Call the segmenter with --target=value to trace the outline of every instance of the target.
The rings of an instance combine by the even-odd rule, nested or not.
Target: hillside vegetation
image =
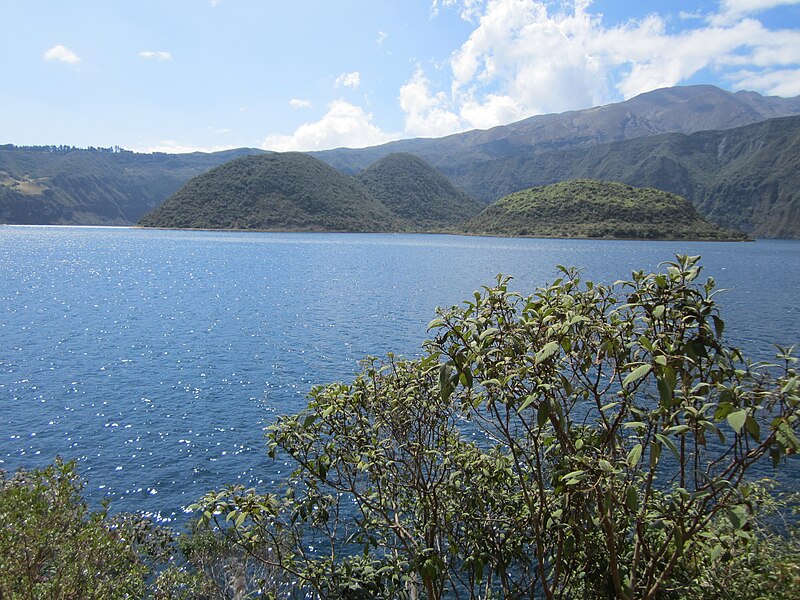
[[[706,239],[710,240],[743,239],[743,235],[722,229],[704,220],[684,198],[658,190],[636,188],[624,184],[589,180],[575,180],[520,191],[505,197],[493,204],[462,226],[464,233],[507,236],[620,238],[667,239]]]
[[[139,224],[146,227],[312,231],[394,231],[407,229],[410,225],[400,220],[387,208],[372,198],[358,181],[307,155],[298,152],[245,157],[230,162],[192,179],[158,208],[144,217]]]
[[[358,179],[372,196],[383,204],[399,217],[413,223],[415,228],[423,230],[448,226],[457,224],[478,213],[485,205],[458,189],[445,177],[433,169],[420,158],[406,153],[396,153],[383,158],[360,173]]]
[[[563,150],[524,158],[509,158],[475,166],[461,182],[465,189],[473,190],[481,199],[498,198],[520,189],[572,179],[598,179],[623,182],[634,186],[659,188],[685,197],[708,219],[725,227],[742,230],[755,237],[800,239],[800,117],[785,117],[726,131],[708,131],[691,134],[665,134],[582,149]]]
[[[542,115],[486,130],[475,130],[439,138],[402,140],[370,148],[330,150],[311,154],[347,175],[358,176],[361,186],[401,221],[398,230],[427,230],[445,228],[475,214],[476,205],[455,190],[443,191],[440,180],[443,175],[458,189],[486,204],[518,190],[573,179],[619,181],[638,187],[654,187],[684,196],[705,216],[722,226],[740,229],[756,237],[800,238],[800,98],[764,97],[752,92],[728,92],[712,86],[683,86],[652,91],[620,103],[558,114]],[[210,154],[141,154],[115,149],[79,149],[59,147],[22,148],[0,145],[0,223],[131,225],[159,205],[191,178],[225,162],[245,155],[264,154],[261,150],[242,149]],[[420,158],[431,168],[421,170],[409,155]]]
[[[126,151],[113,152],[105,149],[82,149],[59,147],[28,147],[0,146],[0,223],[27,224],[100,225],[131,225],[173,193],[187,180],[213,167],[243,155],[263,152],[259,150],[243,149],[215,153],[169,154],[143,154]]]
[[[302,153],[284,153],[241,158],[212,170],[190,181],[158,208],[141,220],[140,225],[147,227],[225,229],[249,229],[283,231],[356,231],[375,232],[422,231],[454,225],[477,213],[482,205],[454,187],[443,177],[420,159],[409,155],[390,155],[357,177],[346,176],[319,160]]]

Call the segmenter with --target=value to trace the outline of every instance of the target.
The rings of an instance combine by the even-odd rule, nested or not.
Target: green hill
[[[460,223],[477,214],[485,205],[453,186],[450,181],[418,157],[405,153],[394,153],[383,158],[360,173],[358,179],[372,196],[388,208],[399,217],[411,223],[419,230],[425,230],[450,226]]]
[[[282,153],[240,158],[215,168],[191,180],[155,210],[146,215],[138,224],[147,227],[225,229],[248,229],[282,231],[396,231],[410,229],[410,224],[400,219],[381,203],[373,199],[356,179],[342,174],[323,162],[301,153]]]
[[[744,239],[743,235],[722,229],[704,220],[683,197],[653,189],[635,188],[626,184],[589,180],[574,180],[520,191],[500,199],[462,226],[463,233],[505,236],[564,237],[721,240],[726,239]]]
[[[699,132],[691,134],[664,134],[585,148],[556,151],[524,157],[505,158],[488,163],[475,164],[459,181],[481,199],[499,198],[519,189],[573,179],[598,179],[623,182],[634,186],[659,188],[685,197],[708,219],[725,227],[742,230],[755,237],[800,239],[800,117],[783,117],[729,130]]]
[[[240,156],[263,152],[259,150],[244,149],[212,153],[197,153],[177,155],[160,153],[146,154],[108,149],[80,149],[65,147],[18,147],[7,145],[0,147],[0,223],[29,224],[102,225],[130,225],[136,223],[144,214],[157,206],[189,179],[207,170]]]

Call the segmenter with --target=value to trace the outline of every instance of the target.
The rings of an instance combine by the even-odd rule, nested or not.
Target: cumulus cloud
[[[800,68],[777,71],[758,72],[752,71],[742,71],[732,74],[728,77],[736,88],[752,90],[757,89],[768,95],[791,97],[800,95]]]
[[[42,54],[44,59],[50,61],[57,61],[75,65],[80,62],[80,58],[72,51],[64,45],[55,45]]]
[[[142,153],[159,153],[180,154],[196,152],[201,152],[208,153],[234,149],[234,146],[226,145],[204,146],[196,146],[179,142],[174,140],[163,140],[154,145],[143,148],[131,148],[132,151]]]
[[[431,16],[435,17],[439,15],[441,9],[457,9],[462,19],[471,21],[479,12],[484,0],[432,0],[431,9]]]
[[[347,73],[343,73],[336,78],[335,83],[336,88],[340,86],[346,87],[350,87],[354,89],[358,88],[360,84],[360,72],[358,71]]]
[[[312,102],[310,100],[294,98],[289,101],[290,106],[295,109],[305,108],[309,108],[312,106]]]
[[[447,108],[448,98],[442,91],[434,95],[430,89],[430,82],[425,76],[422,70],[418,67],[413,77],[400,89],[399,100],[401,108],[405,114],[405,134],[413,136],[437,137],[453,133],[462,129],[461,122],[458,116]]]
[[[268,135],[261,144],[264,149],[278,151],[307,151],[346,147],[357,148],[381,144],[400,137],[398,134],[390,134],[383,131],[372,122],[372,114],[367,113],[360,107],[339,99],[330,105],[325,115],[318,121],[304,124],[298,127],[292,135]]]
[[[533,0],[432,0],[432,15],[446,9],[457,11],[462,18],[476,24],[471,33],[450,58],[449,89],[436,90],[419,67],[400,91],[400,105],[405,113],[407,133],[414,135],[440,135],[446,131],[461,128],[486,128],[538,114],[584,108],[624,99],[653,89],[681,84],[706,69],[736,86],[779,95],[795,95],[800,84],[800,31],[768,29],[757,17],[757,13],[788,4],[799,4],[800,0],[721,0],[717,11],[700,18],[685,18],[677,31],[671,15],[652,13],[645,17],[614,24],[605,23],[602,14],[592,10],[592,0],[565,0],[559,3]]]
[[[138,54],[142,58],[150,60],[165,61],[171,60],[172,57],[170,52],[162,51],[142,51]]]
[[[723,13],[729,13],[744,14],[757,12],[786,5],[800,4],[800,0],[722,0],[721,7]]]

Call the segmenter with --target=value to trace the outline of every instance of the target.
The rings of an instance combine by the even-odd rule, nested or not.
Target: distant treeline
[[[99,147],[89,146],[85,148],[65,145],[23,145],[5,144],[0,146],[0,150],[21,150],[38,152],[55,153],[64,154],[75,151],[83,151],[105,153],[127,153],[131,154],[134,152],[116,145],[108,147]]]

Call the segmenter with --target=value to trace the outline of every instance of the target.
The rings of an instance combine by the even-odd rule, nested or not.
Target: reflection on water
[[[169,519],[207,490],[229,482],[267,485],[285,475],[287,466],[265,457],[263,429],[276,414],[299,410],[311,385],[351,378],[363,356],[389,353],[417,355],[436,306],[457,304],[501,273],[514,275],[514,287],[526,293],[556,277],[555,264],[582,266],[588,279],[607,282],[627,277],[633,269],[651,270],[678,253],[702,254],[705,268],[727,292],[720,297],[732,341],[758,358],[770,358],[773,344],[800,342],[800,312],[795,297],[800,285],[800,242],[712,243],[512,239],[413,235],[172,232],[117,228],[0,227],[0,469],[46,465],[57,455],[81,460],[80,471],[89,478],[88,495],[94,500],[108,496],[114,510],[147,510]]]

